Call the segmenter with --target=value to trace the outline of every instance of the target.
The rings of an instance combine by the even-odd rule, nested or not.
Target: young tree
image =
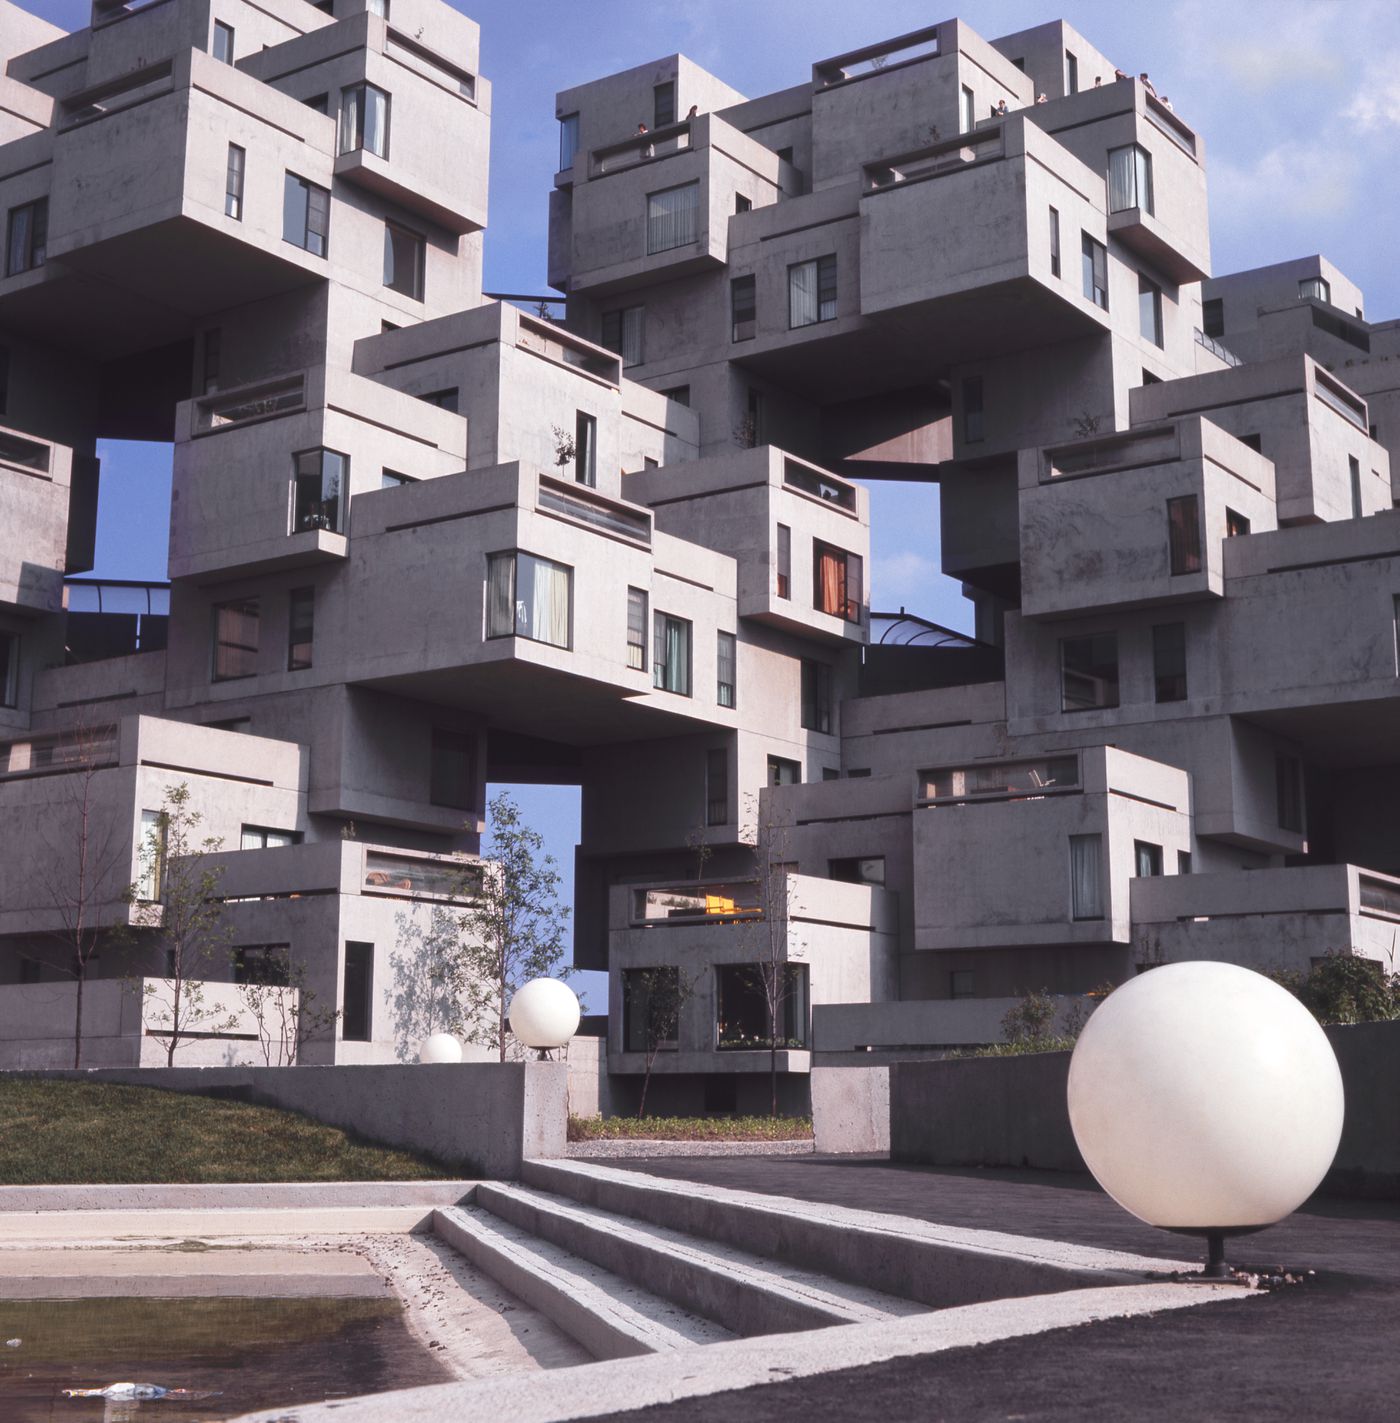
[[[145,885],[138,881],[127,889],[127,900],[134,906],[133,927],[158,929],[167,954],[166,973],[160,986],[148,983],[145,992],[159,1004],[155,1021],[167,1030],[167,1066],[173,1066],[178,1045],[195,1031],[226,1031],[235,1021],[204,1002],[204,978],[228,960],[229,934],[217,896],[222,870],[206,864],[207,856],[221,849],[222,841],[209,837],[196,839],[202,816],[191,808],[188,783],[183,782],[166,791],[158,819],[142,848]]]
[[[486,852],[490,862],[473,901],[459,916],[454,990],[463,1011],[462,1035],[468,1040],[496,1050],[501,1061],[506,1061],[509,1036],[507,1013],[513,995],[526,981],[538,977],[570,978],[575,969],[562,965],[567,909],[558,903],[559,876],[553,856],[543,854],[543,837],[523,822],[517,804],[503,791],[488,804],[491,832]]]
[[[650,1078],[656,1058],[663,1045],[676,1039],[681,1015],[687,1001],[694,996],[702,974],[688,975],[679,967],[660,966],[630,971],[625,978],[625,990],[629,998],[628,1013],[641,1015],[644,1057],[644,1073],[637,1117],[643,1119]]]
[[[262,975],[255,981],[242,982],[238,988],[238,995],[255,1024],[265,1066],[288,1066],[299,1063],[304,1043],[320,1035],[340,1018],[341,1010],[317,1005],[317,993],[308,987],[305,966],[300,961],[292,962],[286,950],[278,947],[262,967]]]
[[[128,851],[125,836],[117,833],[116,815],[104,814],[96,796],[98,774],[108,760],[106,753],[114,728],[82,724],[59,744],[58,753],[73,768],[67,778],[74,837],[57,844],[45,829],[40,832],[46,843],[38,871],[61,925],[52,934],[63,950],[60,967],[76,981],[73,1032],[73,1067],[81,1066],[84,990],[91,965],[115,926],[101,922],[101,905],[119,899],[130,867],[124,865]]]

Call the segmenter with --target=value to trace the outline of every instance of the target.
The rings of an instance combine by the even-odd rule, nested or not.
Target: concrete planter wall
[[[563,1156],[565,1146],[568,1068],[560,1062],[264,1068],[167,1068],[46,1071],[27,1076],[119,1083],[233,1099],[294,1111],[386,1147],[426,1153],[463,1177],[516,1178],[523,1158]]]

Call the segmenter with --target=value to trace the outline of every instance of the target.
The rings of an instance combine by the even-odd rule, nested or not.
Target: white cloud
[[[921,598],[926,598],[941,575],[937,563],[932,559],[916,551],[906,550],[873,558],[871,576],[873,597],[882,609],[893,609],[901,604],[916,609]]]
[[[1368,62],[1364,68],[1356,97],[1343,113],[1343,118],[1352,121],[1362,133],[1372,133],[1388,128],[1400,127],[1400,51],[1393,51]]]

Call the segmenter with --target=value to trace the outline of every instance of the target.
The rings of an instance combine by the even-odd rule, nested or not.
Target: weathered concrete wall
[[[890,1153],[893,1160],[948,1166],[1024,1167],[1082,1171],[1086,1169],[1073,1139],[1066,1104],[1069,1052],[1002,1058],[898,1062],[890,1065]],[[1346,1118],[1338,1152],[1322,1190],[1328,1195],[1400,1198],[1400,1116],[1395,1107],[1395,1084],[1400,1078],[1400,1025],[1400,1021],[1327,1028],[1341,1068],[1346,1098]],[[824,1146],[818,1124],[818,1150],[863,1148]],[[813,1095],[817,1097],[820,1073],[813,1073]]]
[[[523,1158],[563,1156],[566,1130],[567,1068],[559,1063],[532,1062],[279,1068],[195,1068],[43,1072],[33,1076],[126,1084],[233,1099],[298,1112],[386,1147],[426,1153],[464,1176],[515,1179]]]
[[[890,1150],[890,1066],[816,1067],[810,1074],[810,1087],[816,1151],[826,1153],[878,1153]]]

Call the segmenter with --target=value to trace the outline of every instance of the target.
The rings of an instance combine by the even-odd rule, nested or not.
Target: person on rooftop
[[[1035,101],[1037,105],[1048,102],[1047,95],[1042,91],[1037,97]]]
[[[992,113],[994,117],[1002,117],[1007,115],[1009,111],[1005,97],[999,100],[997,105],[993,108]]]
[[[1156,91],[1149,77],[1147,72],[1143,71],[1139,76],[1140,81],[1149,94],[1156,98]]]

